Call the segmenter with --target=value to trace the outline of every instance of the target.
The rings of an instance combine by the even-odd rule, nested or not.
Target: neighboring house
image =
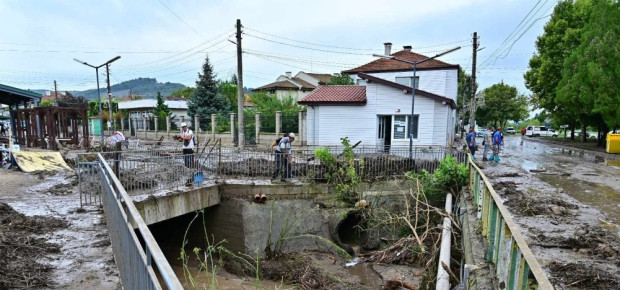
[[[362,140],[362,145],[381,146],[402,146],[409,145],[409,130],[411,130],[414,146],[422,145],[429,146],[434,145],[451,146],[455,135],[456,117],[456,97],[458,81],[458,65],[453,65],[438,61],[429,61],[419,65],[417,74],[413,128],[409,128],[409,118],[411,117],[412,93],[411,81],[412,77],[412,65],[387,59],[378,59],[372,62],[344,72],[349,74],[359,84],[355,86],[321,86],[298,102],[308,107],[306,137],[310,146],[340,145],[340,138],[346,136],[354,143]],[[405,50],[392,54],[397,57],[414,61],[421,60],[427,57],[411,52],[407,46]],[[386,44],[386,52],[389,56],[390,45]]]
[[[253,91],[262,91],[276,95],[281,100],[287,97],[291,97],[296,101],[298,101],[307,95],[318,86],[327,84],[331,79],[332,75],[326,74],[305,73],[300,71],[298,74],[293,77],[290,71],[285,73],[286,74],[278,77],[275,82],[253,89]]]
[[[58,97],[62,97],[66,95],[66,93],[64,92],[58,92],[58,94],[55,93],[57,92],[51,91],[47,91],[43,94],[42,95],[41,102],[45,102],[49,101],[52,102],[58,98]]]
[[[118,108],[121,110],[127,110],[131,119],[137,118],[137,129],[142,130],[144,129],[143,121],[144,117],[148,119],[153,118],[153,110],[157,105],[157,99],[139,99],[141,100],[123,101],[118,102]],[[171,112],[175,119],[170,121],[175,123],[180,129],[181,118],[183,117],[185,121],[189,121],[187,101],[175,99],[176,100],[165,100],[164,104],[170,108]],[[158,128],[161,130],[165,130],[165,128]]]

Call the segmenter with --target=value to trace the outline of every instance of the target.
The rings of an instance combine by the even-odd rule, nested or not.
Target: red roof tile
[[[411,64],[389,59],[385,58],[379,58],[371,62],[349,70],[344,71],[344,73],[371,72],[399,71],[408,70],[412,70],[412,66]],[[439,60],[434,59],[422,63],[416,66],[417,70],[424,69],[431,69],[458,68],[458,65],[449,64]],[[412,52],[408,50],[403,50],[392,54],[392,56],[409,61],[418,61],[428,58],[426,56]]]
[[[324,104],[341,104],[345,103],[354,104],[366,104],[366,86],[319,86],[308,95],[298,102],[300,104],[315,104],[319,103]]]

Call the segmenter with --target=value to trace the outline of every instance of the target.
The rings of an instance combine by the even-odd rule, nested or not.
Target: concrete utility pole
[[[476,108],[475,104],[476,86],[476,60],[477,52],[479,45],[478,41],[477,32],[474,32],[473,37],[473,55],[472,65],[471,88],[471,96],[470,115],[470,119],[469,124],[471,128],[475,128],[475,116]]]
[[[237,68],[238,89],[238,147],[243,148],[245,144],[244,115],[244,105],[243,82],[242,55],[241,36],[241,22],[238,18],[236,22],[237,57],[237,61],[238,69]]]
[[[57,97],[58,99],[57,90],[57,83],[55,79],[54,81],[54,103],[57,103]]]
[[[107,90],[109,106],[109,118],[108,122],[113,122],[113,117],[112,98],[111,93],[110,82],[109,67],[110,63],[106,64],[107,86]]]

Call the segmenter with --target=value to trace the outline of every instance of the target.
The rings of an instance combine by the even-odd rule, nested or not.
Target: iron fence
[[[180,148],[165,148],[101,153],[102,158],[113,168],[124,188],[129,192],[149,193],[167,190],[177,190],[187,186],[192,186],[220,179],[267,180],[274,178],[291,179],[303,182],[323,181],[327,179],[327,166],[315,154],[314,150],[310,149],[293,150],[290,164],[284,160],[277,164],[275,153],[268,148],[254,148],[246,150],[220,146],[212,143],[196,150],[195,154],[183,155]],[[451,155],[466,161],[465,153],[450,150],[443,147],[427,148],[416,148],[413,159],[409,159],[409,147],[393,148],[386,152],[385,148],[367,147],[354,148],[353,165],[357,174],[365,180],[399,177],[410,171],[418,172],[424,170],[432,173],[437,169],[441,160],[447,155]],[[97,190],[98,182],[93,176],[98,172],[93,162],[97,155],[93,153],[78,154],[78,174],[80,185],[81,198],[86,204],[99,201],[95,195],[99,194]],[[334,163],[337,168],[344,164],[343,147],[325,147],[334,157]],[[276,164],[280,169],[276,177]]]
[[[486,238],[487,244],[486,255],[489,262],[495,266],[495,274],[501,285],[505,285],[504,289],[554,289],[526,242],[508,211],[504,206],[500,196],[495,192],[490,182],[478,166],[468,157],[470,177],[470,189],[473,193],[474,204],[477,208],[477,218],[482,221],[481,235]]]

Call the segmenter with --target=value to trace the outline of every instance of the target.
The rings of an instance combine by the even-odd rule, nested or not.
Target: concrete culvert
[[[346,251],[351,255],[356,254],[352,246],[359,246],[363,235],[362,226],[364,222],[362,212],[359,210],[352,210],[343,215],[341,211],[334,214],[329,217],[329,229],[331,238],[335,243]]]

